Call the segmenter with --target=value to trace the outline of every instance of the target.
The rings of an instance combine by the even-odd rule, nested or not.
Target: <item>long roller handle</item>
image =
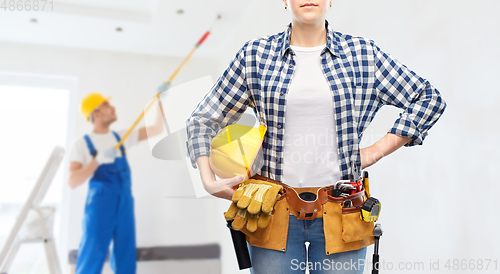
[[[210,33],[210,30],[206,32],[196,44],[195,46],[174,72],[171,76],[167,82],[163,83],[161,87],[163,90],[157,93],[154,101],[153,99],[145,109],[139,116],[134,123],[125,134],[114,148],[118,150],[125,140],[129,137],[130,133],[134,130],[137,125],[142,119],[147,111],[151,108],[152,104],[157,101],[161,93],[167,89],[171,82],[177,75],[181,69],[194,53],[208,37]],[[219,15],[217,19],[221,19]]]
[[[151,101],[145,109],[136,120],[134,123],[125,134],[121,139],[119,143],[113,148],[118,149],[120,148],[120,147],[137,125],[142,119],[147,111],[148,111],[156,100],[158,100],[160,93],[157,93],[154,100]]]

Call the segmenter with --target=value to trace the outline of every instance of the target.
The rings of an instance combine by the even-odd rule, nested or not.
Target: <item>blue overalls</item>
[[[131,191],[131,172],[125,154],[123,144],[120,148],[123,156],[116,158],[114,163],[100,165],[89,182],[89,188],[85,208],[83,224],[83,236],[80,244],[76,267],[76,274],[100,274],[107,256],[111,239],[113,243],[110,262],[114,273],[121,274],[136,273],[136,247],[135,234],[134,203]],[[97,153],[88,135],[83,136],[91,153],[95,157]],[[119,142],[120,136],[113,131],[114,135]]]

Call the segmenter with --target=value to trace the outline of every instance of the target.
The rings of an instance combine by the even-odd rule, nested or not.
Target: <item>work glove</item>
[[[170,85],[170,83],[163,82],[159,87],[158,85],[157,92],[154,94],[157,95],[157,93],[161,93],[165,92],[169,89]]]
[[[95,158],[96,162],[100,165],[105,164],[109,164],[114,163],[116,156],[117,158],[118,151],[114,148],[112,147],[101,152],[97,152],[97,154]]]
[[[246,227],[249,232],[253,232],[258,228],[265,228],[268,226],[272,211],[276,202],[279,198],[283,188],[279,185],[252,179],[243,182],[233,195],[232,199],[232,203],[225,215],[226,220],[234,220],[232,224],[233,228],[239,230],[246,224]]]

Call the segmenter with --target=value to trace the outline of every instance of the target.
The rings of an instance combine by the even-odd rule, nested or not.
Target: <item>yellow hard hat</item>
[[[261,147],[267,128],[261,124],[258,128],[243,125],[234,124],[226,127],[217,134],[213,139],[211,143],[211,153],[209,159],[209,163],[212,170],[219,178],[230,178],[244,173],[247,179],[260,170],[262,163],[262,154]]]
[[[87,122],[89,122],[91,113],[97,108],[104,102],[110,100],[112,97],[105,98],[105,97],[98,93],[90,93],[82,100],[81,105],[81,111],[82,115],[86,118]]]

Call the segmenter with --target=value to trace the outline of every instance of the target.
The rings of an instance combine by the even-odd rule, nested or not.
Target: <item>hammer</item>
[[[373,231],[373,235],[375,239],[374,253],[373,256],[373,263],[372,274],[378,274],[379,272],[379,253],[378,255],[379,249],[379,244],[380,236],[381,238],[383,232],[381,228],[381,224],[375,224],[374,230]]]

